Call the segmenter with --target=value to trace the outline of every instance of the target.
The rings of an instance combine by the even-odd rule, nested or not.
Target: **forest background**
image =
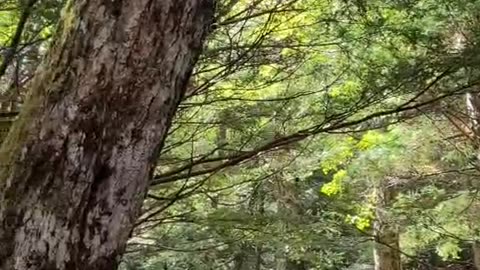
[[[121,268],[128,270],[232,269],[237,270],[375,269],[380,270],[419,269],[480,269],[480,202],[478,197],[480,145],[480,2],[473,0],[371,0],[231,0],[218,2],[215,24],[180,105],[160,156],[142,212],[130,241]],[[5,0],[0,3],[0,51],[1,129],[3,138],[22,107],[22,102],[35,71],[47,49],[66,1],[56,0]]]

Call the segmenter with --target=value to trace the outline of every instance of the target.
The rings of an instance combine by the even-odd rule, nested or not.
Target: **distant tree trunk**
[[[472,142],[473,146],[476,151],[475,161],[475,165],[478,166],[480,165],[480,98],[478,93],[472,93],[468,92],[466,95],[466,104],[467,110],[468,120],[470,124],[472,136]],[[472,244],[472,253],[474,265],[477,270],[480,270],[480,245],[477,241]],[[479,209],[477,204],[473,204],[469,210],[474,213],[473,217],[477,216]],[[473,226],[476,226],[476,219],[474,222],[472,219]]]
[[[234,262],[234,270],[260,270],[262,263],[262,246],[259,244],[246,243],[242,243],[240,247],[241,250],[235,255]],[[265,206],[265,191],[262,183],[258,183],[253,185],[252,189],[253,189],[248,205],[248,210],[253,217],[256,215],[263,215],[265,211],[264,204]]]
[[[243,244],[242,247],[243,250],[237,254],[236,255],[234,259],[234,270],[255,270],[257,266],[257,258],[254,247]]]
[[[374,250],[375,270],[401,270],[401,256],[399,244],[399,235],[398,230],[386,216],[386,209],[391,203],[395,197],[393,189],[387,186],[387,181],[383,181],[377,186],[376,195],[376,215],[374,225],[374,233],[375,241]]]
[[[470,124],[471,132],[473,141],[473,145],[477,151],[477,163],[480,159],[480,148],[479,150],[480,142],[480,98],[477,93],[473,93],[467,92],[465,96],[466,100],[467,113],[468,117],[468,121]]]
[[[480,142],[480,99],[477,93],[467,93],[466,96],[467,116],[468,115],[473,137],[473,145],[476,151],[475,162],[476,166],[480,165],[480,148],[479,150]],[[472,253],[474,265],[477,270],[480,270],[480,245],[477,241],[472,244]],[[478,205],[474,204],[470,210],[473,213],[478,213]],[[476,222],[472,220],[473,226],[476,226]],[[472,215],[474,216],[474,218],[477,214]]]
[[[473,260],[475,268],[480,270],[480,243],[476,242],[475,241],[472,245],[472,248]]]
[[[138,0],[132,1],[72,0],[67,3],[55,40],[45,61],[39,69],[19,119],[15,123],[1,148],[0,189],[0,269],[28,270],[86,269],[93,270],[116,269],[146,193],[148,182],[172,118],[181,99],[213,17],[214,0]]]
[[[218,129],[217,140],[218,156],[221,157],[225,157],[227,154],[225,150],[224,149],[227,144],[227,128],[226,126],[223,122],[219,124]],[[222,121],[228,121],[226,119]]]
[[[284,251],[283,250],[279,250],[279,252],[278,250],[276,255],[275,253],[275,270],[287,270],[287,258]]]
[[[304,261],[299,261],[287,260],[287,264],[286,269],[289,270],[307,270],[306,262]]]
[[[476,166],[480,165],[480,148],[479,150],[480,142],[480,99],[477,93],[467,93],[465,96],[467,108],[467,112],[468,118],[472,132],[473,138],[473,146],[477,153],[476,152],[475,164]],[[476,269],[480,270],[480,244],[477,242],[472,243],[472,248],[473,262]],[[472,218],[473,217],[477,217],[478,209],[478,204],[473,204],[470,210],[473,214]],[[474,220],[472,226],[476,226],[477,225]]]

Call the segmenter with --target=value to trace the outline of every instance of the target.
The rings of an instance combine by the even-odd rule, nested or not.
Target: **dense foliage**
[[[434,266],[456,269],[475,269],[475,257],[480,255],[479,199],[478,142],[477,124],[480,119],[480,103],[468,103],[469,97],[476,101],[480,72],[480,2],[472,0],[393,0],[389,1],[335,0],[227,0],[218,2],[215,28],[201,57],[158,162],[158,166],[144,208],[124,258],[123,269],[193,269],[265,269],[288,270],[324,269],[360,269],[374,264],[373,250],[383,244],[384,229],[398,234],[398,250],[405,269],[430,269]],[[16,113],[35,69],[47,46],[65,1],[20,0],[0,2],[0,33],[2,110],[8,118]]]

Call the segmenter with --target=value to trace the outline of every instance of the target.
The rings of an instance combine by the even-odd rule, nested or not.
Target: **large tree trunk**
[[[148,181],[172,118],[185,89],[213,16],[214,0],[76,0],[70,0],[65,8],[56,38],[45,61],[38,71],[24,108],[1,148],[0,193],[0,269],[32,270],[77,269],[115,269],[140,209],[148,186]]]

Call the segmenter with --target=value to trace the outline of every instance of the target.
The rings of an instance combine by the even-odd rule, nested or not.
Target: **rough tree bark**
[[[1,148],[0,166],[0,269],[30,270],[85,269],[95,270],[116,268],[142,203],[156,159],[177,106],[183,94],[213,17],[214,0],[76,0],[71,0],[65,7],[57,35],[48,55],[36,75],[24,108]]]

